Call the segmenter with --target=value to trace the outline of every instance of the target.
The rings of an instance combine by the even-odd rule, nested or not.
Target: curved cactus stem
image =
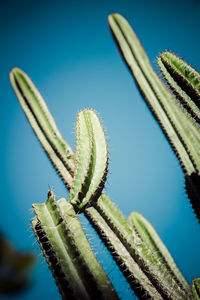
[[[10,80],[13,88],[21,106],[25,113],[34,131],[45,151],[48,156],[67,187],[68,188],[72,184],[72,180],[74,165],[73,153],[69,145],[65,142],[60,133],[50,112],[49,111],[45,102],[33,83],[27,75],[23,71],[18,68],[14,68],[10,73]]]
[[[169,52],[164,52],[160,54],[160,58],[157,59],[157,63],[163,75],[169,86],[173,92],[179,100],[188,113],[198,122],[200,122],[200,99],[197,99],[196,93],[200,93],[198,90],[198,87],[192,85],[193,81],[190,80],[190,76],[187,78],[185,74],[198,74],[196,79],[198,83],[198,80],[200,86],[200,75],[193,69],[185,63],[178,57],[174,54]],[[192,71],[187,72],[188,68]],[[192,78],[195,79],[195,77]]]
[[[107,147],[104,133],[100,123],[99,119],[94,111],[85,109],[81,112],[79,112],[77,119],[77,141],[76,164],[76,168],[73,182],[72,187],[70,191],[70,202],[80,211],[87,205],[92,201],[97,200],[103,189],[105,180],[106,180],[108,160]]]
[[[72,205],[63,198],[57,202],[52,191],[49,191],[47,201],[43,204],[34,204],[33,207],[37,217],[32,220],[32,224],[37,238],[40,244],[41,248],[54,276],[63,299],[87,299],[118,299],[116,292],[114,290],[112,285],[99,264],[89,244],[74,210]]]
[[[144,260],[149,260],[152,266],[153,272],[156,272],[162,281],[166,283],[167,286],[174,286],[174,294],[178,293],[175,297],[181,297],[181,299],[187,299],[191,298],[191,289],[189,285],[185,279],[176,265],[173,259],[165,245],[163,243],[153,227],[142,215],[136,212],[132,212],[129,217],[128,220],[132,228],[133,239],[137,241],[138,246],[141,250],[141,255]]]
[[[194,279],[192,283],[192,289],[193,295],[195,300],[200,300],[200,278],[196,278],[198,279]]]
[[[194,172],[200,172],[200,157],[199,152],[200,150],[197,144],[196,140],[199,136],[199,128],[191,118],[188,118],[188,116],[184,110],[160,79],[153,69],[147,56],[136,35],[127,21],[120,14],[114,14],[109,16],[108,21],[113,35],[119,48],[119,49],[137,84],[139,89],[147,103],[173,148],[185,172],[190,175]]]

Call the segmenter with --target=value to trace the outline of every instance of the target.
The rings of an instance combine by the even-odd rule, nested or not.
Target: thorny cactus
[[[47,202],[33,205],[36,216],[32,221],[34,231],[61,293],[64,299],[68,297],[76,299],[116,299],[117,295],[104,272],[97,262],[85,236],[77,217],[78,213],[84,213],[103,241],[112,255],[123,274],[139,299],[199,299],[199,279],[194,280],[192,286],[188,285],[168,251],[149,222],[137,213],[132,213],[127,221],[122,214],[102,191],[107,172],[107,148],[103,131],[98,118],[93,111],[85,110],[78,114],[77,128],[77,147],[75,155],[59,132],[46,104],[30,79],[22,70],[16,68],[11,71],[10,76],[11,83],[22,107],[41,144],[70,193],[69,202],[65,199],[56,200],[53,192],[49,190]],[[109,17],[109,22],[113,33],[119,44],[132,72],[138,76],[136,80],[141,90],[166,133],[188,175],[198,174],[198,150],[196,146],[199,132],[197,126],[192,124],[193,120],[185,117],[185,112],[154,72],[144,51],[127,22],[119,15],[114,14]],[[185,146],[181,133],[186,142],[190,141],[191,145],[190,150],[194,155],[197,163],[194,163],[189,151]],[[192,138],[188,132],[187,128],[192,129]],[[135,46],[135,50],[131,48]]]
[[[200,106],[200,74],[182,60],[170,52],[161,53],[158,63],[162,73],[174,93],[174,96],[153,69],[149,60],[139,40],[129,24],[120,14],[111,14],[108,19],[111,31],[121,53],[142,95],[151,111],[158,122],[177,156],[185,174],[186,190],[191,201],[195,213],[200,222],[200,149],[199,145],[200,141],[200,130],[199,126]]]

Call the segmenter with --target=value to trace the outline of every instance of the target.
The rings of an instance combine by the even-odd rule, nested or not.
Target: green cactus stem
[[[163,243],[153,227],[142,215],[136,212],[132,212],[129,217],[128,220],[132,228],[133,237],[137,243],[139,250],[140,248],[142,258],[151,264],[157,277],[158,275],[161,280],[162,277],[162,282],[169,288],[168,292],[171,293],[172,290],[178,292],[180,299],[191,299],[191,289],[183,276],[180,271],[177,267],[171,255],[166,247]]]
[[[85,210],[85,214],[88,219],[97,232],[108,249],[110,251],[118,266],[129,283],[134,292],[138,297],[140,299],[152,299],[159,300],[163,299],[162,297],[145,274],[141,269],[137,262],[133,260],[133,259],[129,252],[111,228],[104,219],[94,207],[90,207]]]
[[[73,182],[73,185],[70,191],[70,202],[81,211],[85,205],[88,205],[90,201],[93,201],[98,199],[103,189],[106,178],[107,173],[108,157],[107,145],[105,140],[105,136],[101,125],[99,119],[94,111],[85,109],[85,110],[79,113],[77,117],[77,123],[76,127],[77,137],[77,143],[76,156],[76,165]]]
[[[49,158],[53,164],[58,173],[61,177],[64,183],[68,188],[71,186],[74,167],[73,153],[70,147],[64,140],[58,129],[52,116],[48,109],[46,104],[39,92],[33,83],[30,79],[22,70],[18,68],[14,68],[10,73],[10,80],[13,88],[21,106],[25,113],[27,118],[31,125],[36,135]]]
[[[188,113],[191,114],[194,119],[199,123],[200,121],[200,74],[176,55],[172,53],[167,51],[159,54],[160,57],[157,60],[158,65],[164,77],[168,84],[171,89],[183,106]]]
[[[200,195],[199,186],[195,183],[199,182],[200,170],[200,149],[199,145],[200,139],[200,129],[198,125],[195,121],[171,93],[167,87],[162,81],[153,69],[149,60],[139,40],[128,22],[119,14],[113,14],[109,16],[108,20],[111,31],[121,53],[140,91],[146,102],[162,129],[178,158],[185,174],[186,184],[186,189],[197,217],[200,221]],[[198,90],[199,75],[196,71],[195,76],[193,71],[188,66],[189,70],[187,73],[193,85],[193,89]],[[197,100],[192,102],[188,98],[186,102],[190,104],[190,110],[193,109],[193,114],[198,118],[197,107]],[[172,68],[174,69],[175,62]],[[193,179],[195,176],[195,181]]]
[[[151,255],[149,255],[149,249],[146,256],[144,252],[148,244],[147,237],[143,240],[133,233],[133,223],[129,220],[129,224],[120,212],[104,193],[102,194],[97,203],[94,203],[94,207],[103,218],[112,230],[133,259],[138,265],[140,268],[163,299],[188,299],[188,295],[190,295],[190,288],[186,281],[183,277],[172,259],[166,263],[165,260],[161,261],[162,260],[156,256],[157,249],[151,249]],[[119,249],[109,241],[109,237],[106,236],[106,231],[104,231],[102,238],[105,244],[111,245],[109,250],[113,256],[117,253],[121,253]],[[92,225],[97,231],[100,236],[102,229],[98,228],[99,224],[95,217],[98,215],[93,213],[92,217],[88,216],[88,209],[85,213]],[[157,235],[156,243],[157,247],[163,248],[165,247]],[[143,287],[146,287],[144,280],[143,282]],[[153,232],[153,227],[149,224],[152,228],[151,232]],[[172,268],[174,271],[170,272]],[[167,249],[165,253],[168,253]]]
[[[113,287],[108,278],[99,264],[90,246],[75,212],[72,205],[63,198],[57,201],[52,191],[48,191],[48,200],[42,204],[34,204],[33,206],[36,217],[32,219],[32,224],[34,231],[44,255],[58,286],[63,299],[118,299],[117,295],[113,288]]]
[[[169,86],[188,114],[188,118],[190,118],[190,114],[199,125],[200,119],[200,90],[199,86],[200,82],[200,74],[196,71],[190,66],[181,59],[174,54],[170,52],[162,52],[159,57],[157,61],[159,67],[163,75]],[[185,177],[186,191],[190,199],[195,212],[200,222],[200,176],[199,171],[198,173],[186,174]],[[197,157],[200,156],[200,134],[193,134],[193,145],[196,144],[196,149],[199,149],[197,153]]]
[[[183,60],[172,52],[167,51],[159,54],[160,58],[162,62],[165,66],[168,71],[177,83],[180,85],[181,89],[185,91],[185,93],[189,95],[191,99],[195,102],[198,108],[200,108],[200,74]]]

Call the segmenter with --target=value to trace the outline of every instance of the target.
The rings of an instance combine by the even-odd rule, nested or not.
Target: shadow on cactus
[[[73,153],[70,147],[64,140],[58,129],[54,120],[40,94],[30,79],[22,70],[15,68],[10,72],[10,80],[17,97],[32,127],[42,146],[70,193],[69,200],[63,198],[57,201],[52,191],[48,192],[46,203],[33,205],[36,217],[32,219],[32,226],[43,253],[55,279],[63,299],[118,299],[118,296],[108,278],[99,264],[89,244],[78,219],[78,214],[84,213],[110,252],[122,273],[139,299],[199,299],[199,280],[197,279],[193,282],[192,286],[187,283],[167,249],[149,222],[138,213],[131,213],[127,220],[106,195],[102,192],[106,178],[108,164],[107,147],[104,133],[98,117],[94,111],[86,109],[78,114],[76,130],[77,140],[76,153]],[[109,21],[112,31],[119,44],[132,72],[138,76],[136,80],[143,94],[151,107],[179,157],[187,175],[198,174],[198,154],[197,143],[199,128],[191,118],[186,118],[186,112],[169,92],[155,73],[149,75],[152,70],[150,64],[133,32],[127,22],[120,15],[111,15]],[[136,47],[136,58],[132,47],[133,43]],[[166,97],[170,98],[166,101]]]

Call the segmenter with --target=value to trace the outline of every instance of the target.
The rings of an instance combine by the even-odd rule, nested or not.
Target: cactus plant
[[[197,284],[191,287],[185,280],[168,251],[148,221],[138,213],[132,213],[127,221],[122,214],[102,191],[106,177],[108,164],[107,154],[107,148],[103,132],[97,116],[93,111],[85,110],[78,114],[77,129],[77,147],[75,155],[62,137],[43,99],[30,79],[22,70],[16,68],[11,71],[10,76],[11,83],[22,107],[31,125],[44,149],[70,193],[69,201],[62,199],[56,202],[53,192],[49,192],[47,201],[43,204],[37,204],[33,205],[36,216],[32,221],[34,231],[49,265],[55,278],[63,298],[72,297],[79,299],[82,293],[82,299],[89,299],[94,296],[94,290],[90,289],[91,277],[99,292],[99,299],[115,299],[117,296],[106,276],[94,257],[77,219],[77,214],[84,213],[111,253],[117,264],[137,296],[141,299],[193,299],[197,292]],[[119,43],[132,71],[136,73],[137,82],[165,132],[179,157],[187,176],[192,178],[193,174],[198,174],[199,162],[197,142],[199,131],[198,127],[192,119],[186,118],[186,113],[169,91],[152,70],[148,59],[140,45],[139,41],[134,37],[136,57],[132,48],[132,31],[126,21],[120,16],[115,14],[109,17],[109,21],[112,31]],[[84,247],[88,249],[102,277],[89,268],[91,262],[85,252]],[[80,286],[75,285],[73,276],[79,277]],[[102,288],[102,282],[99,276],[104,280],[106,288]],[[78,255],[71,251],[73,245]],[[170,99],[164,105],[165,97]],[[81,233],[77,237],[76,230]],[[187,142],[190,148],[185,147]],[[88,274],[86,279],[83,274]],[[72,267],[70,272],[68,266]]]

